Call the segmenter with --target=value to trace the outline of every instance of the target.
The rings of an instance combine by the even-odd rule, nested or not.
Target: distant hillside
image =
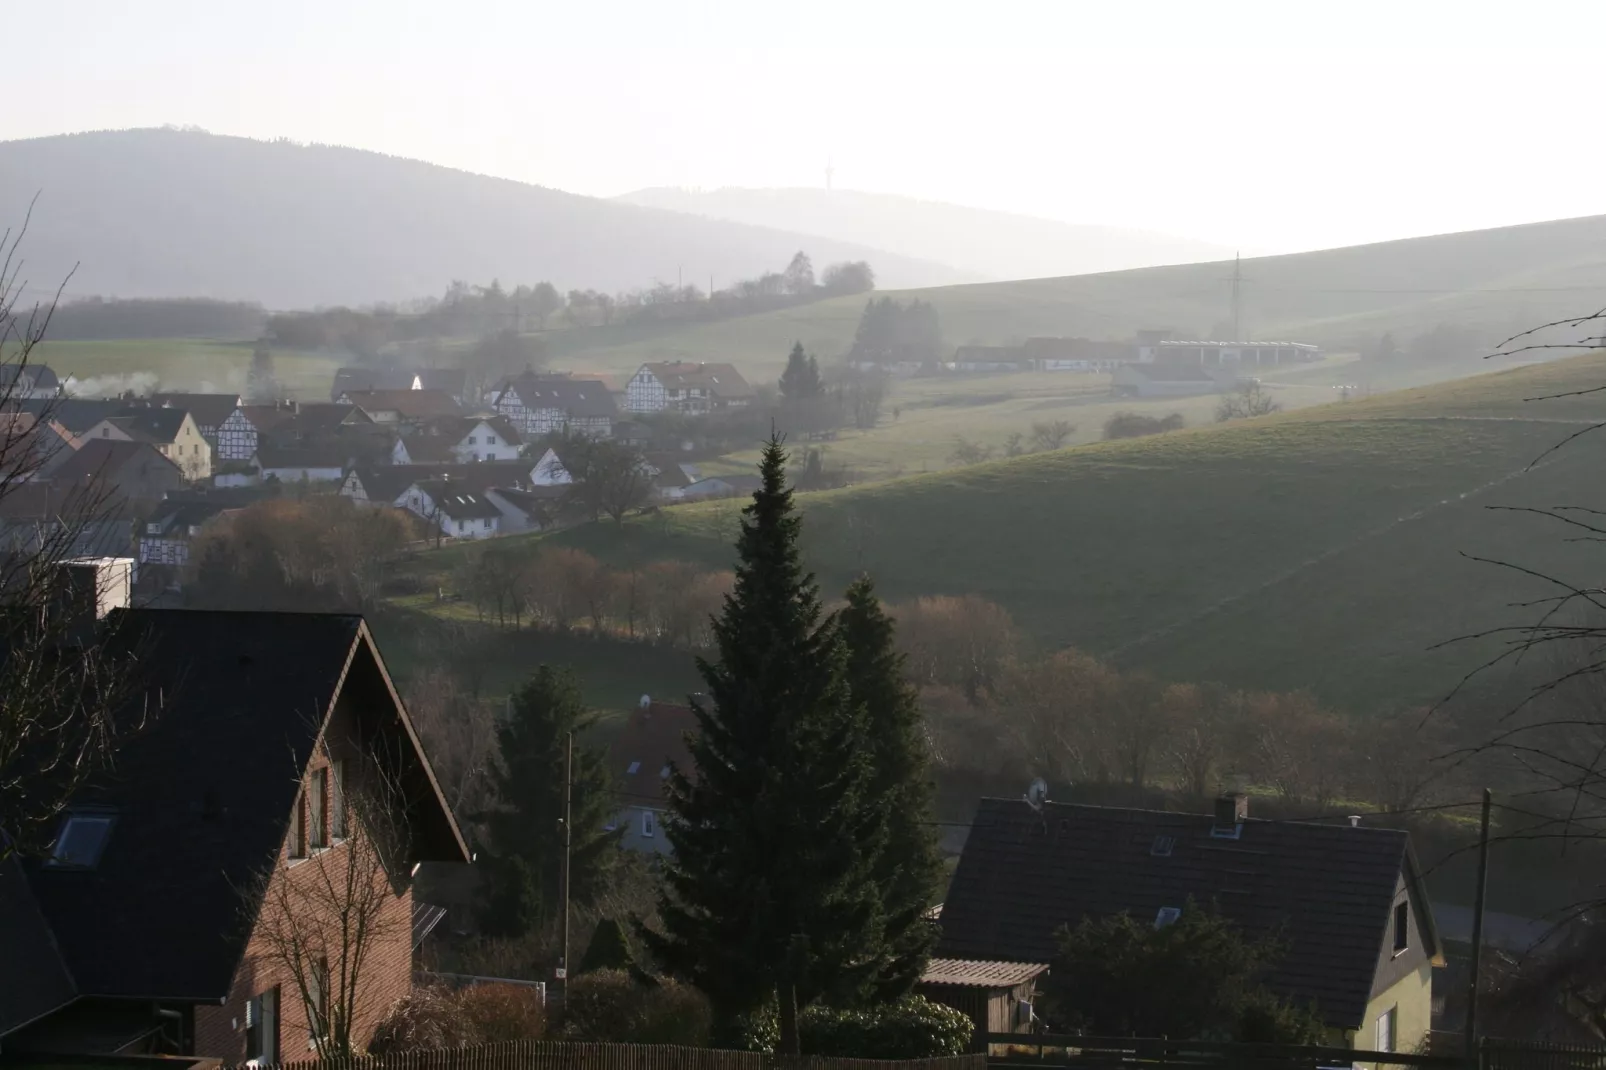
[[[887,194],[803,188],[762,189],[728,188],[706,191],[653,187],[621,196],[619,200],[638,205],[858,242],[996,279],[1026,279],[1222,259],[1234,250],[1198,240],[1110,226],[1077,224]]]
[[[727,284],[736,279],[783,269],[793,253],[804,248],[818,265],[845,259],[870,261],[884,286],[914,287],[966,281],[977,276],[858,244],[632,206],[353,149],[263,141],[171,130],[132,130],[81,134],[0,143],[0,224],[16,225],[36,192],[40,195],[25,249],[31,286],[52,290],[76,262],[70,293],[130,297],[204,297],[258,301],[272,308],[393,301],[441,293],[452,279],[510,284],[550,280],[561,288],[624,289],[649,286],[656,280]]]
[[[1534,578],[1478,563],[1463,554],[1514,562],[1597,586],[1599,550],[1534,516],[1488,509],[1488,505],[1606,506],[1599,475],[1606,443],[1586,435],[1530,471],[1529,464],[1573,431],[1606,415],[1602,394],[1540,403],[1522,400],[1606,383],[1605,353],[1278,416],[1131,441],[1103,443],[835,492],[802,495],[807,561],[831,593],[868,568],[888,598],[977,593],[1004,604],[1043,648],[1074,644],[1167,677],[1279,689],[1307,687],[1359,711],[1439,699],[1492,648],[1488,644],[1429,649],[1455,637],[1494,626],[1531,623],[1535,611],[1513,605],[1556,592]],[[641,523],[588,525],[557,537],[616,560],[687,559],[718,567],[729,563],[739,501],[671,508]]]
[[[1294,338],[1342,349],[1392,331],[1403,348],[1412,337],[1447,323],[1486,343],[1545,322],[1592,311],[1606,303],[1606,215],[1243,260],[1243,333],[1263,339]],[[946,287],[922,291],[920,297],[936,306],[948,343],[1008,343],[1039,334],[1118,338],[1144,327],[1168,327],[1186,336],[1216,336],[1230,331],[1229,277],[1234,266],[1228,261],[1046,279]],[[660,332],[649,337],[585,346],[582,336],[564,342],[574,363],[629,367],[648,356],[716,360],[780,362],[795,338],[828,361],[844,353],[851,343],[863,300],[843,299],[743,319]]]

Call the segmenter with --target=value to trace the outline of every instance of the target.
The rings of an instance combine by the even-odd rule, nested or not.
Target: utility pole
[[[1235,253],[1235,257],[1233,274],[1230,279],[1231,287],[1231,310],[1233,337],[1231,341],[1237,342],[1244,341],[1242,333],[1242,299],[1241,287],[1243,280],[1241,272],[1241,254]]]
[[[563,840],[563,850],[561,870],[561,907],[562,913],[560,963],[556,972],[556,979],[562,983],[562,994],[566,1003],[568,983],[568,970],[570,935],[570,880],[572,765],[573,732],[569,732],[566,737],[564,767],[564,807],[561,825]]]
[[[1473,923],[1464,1046],[1464,1054],[1469,1067],[1475,1067],[1478,1062],[1477,1011],[1478,1007],[1488,865],[1492,792],[1487,787],[1483,793],[1478,862],[1473,915]]]

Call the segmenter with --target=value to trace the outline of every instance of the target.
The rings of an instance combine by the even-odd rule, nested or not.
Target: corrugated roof
[[[944,903],[938,952],[945,957],[1032,962],[1052,961],[1056,953],[1055,931],[1064,925],[1125,912],[1153,919],[1161,908],[1214,903],[1253,939],[1276,934],[1289,948],[1268,980],[1279,992],[1314,1004],[1331,1026],[1356,1028],[1365,1012],[1402,871],[1414,886],[1415,865],[1403,830],[1248,819],[1238,840],[1212,838],[1213,816],[1048,803],[1039,814],[1022,801],[983,799]],[[1413,895],[1416,916],[1433,944],[1431,908],[1416,888]],[[1169,854],[1152,852],[1157,836],[1170,837]]]
[[[1050,967],[1045,963],[1025,963],[1002,961],[934,958],[930,960],[921,978],[921,983],[930,984],[1004,988],[1019,985],[1047,971]]]

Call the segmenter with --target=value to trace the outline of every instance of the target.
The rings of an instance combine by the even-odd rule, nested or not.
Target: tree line
[[[1045,655],[1028,652],[1007,610],[975,595],[926,597],[895,607],[902,650],[919,693],[937,765],[951,774],[1021,781],[1041,775],[1053,783],[1108,789],[1111,796],[1159,790],[1194,799],[1206,798],[1234,780],[1268,789],[1289,806],[1322,812],[1341,800],[1363,801],[1393,812],[1420,805],[1445,787],[1436,759],[1449,753],[1457,729],[1444,714],[1428,719],[1426,709],[1401,708],[1360,715],[1328,707],[1307,692],[1256,691],[1207,682],[1165,682],[1146,672],[1124,670],[1074,647]]]

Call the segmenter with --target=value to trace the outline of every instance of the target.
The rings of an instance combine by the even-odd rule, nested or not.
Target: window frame
[[[276,1064],[279,1060],[280,1049],[279,1022],[280,986],[274,986],[248,999],[246,1005],[246,1065],[256,1066]]]
[[[656,838],[657,823],[655,811],[648,808],[642,808],[641,833],[643,838]]]
[[[340,760],[332,760],[329,764],[329,823],[330,839],[332,843],[339,843],[348,837],[349,813],[345,783],[345,763]]]
[[[306,838],[309,853],[329,847],[327,826],[328,808],[327,803],[328,771],[325,766],[310,772],[308,779],[306,823],[307,834]]]
[[[51,845],[51,854],[46,864],[51,868],[74,870],[93,870],[97,867],[116,824],[116,814],[108,811],[70,811],[63,816],[55,838]],[[103,827],[98,839],[93,842],[92,847],[80,861],[62,857],[61,851],[73,826],[80,823],[86,826],[97,825]]]
[[[1397,1050],[1398,1037],[1397,1033],[1398,1023],[1398,1004],[1389,1008],[1380,1014],[1375,1024],[1374,1035],[1375,1051],[1392,1053]],[[1387,1041],[1385,1045],[1385,1029],[1387,1034]]]
[[[1392,913],[1393,939],[1393,955],[1397,957],[1410,949],[1410,907],[1408,898],[1396,904]]]
[[[306,858],[305,829],[306,822],[303,815],[304,791],[298,789],[291,811],[289,829],[287,835],[287,856],[292,861]]]
[[[328,1013],[330,973],[328,959],[317,959],[309,965],[306,979],[308,988],[306,1013],[309,1049],[315,1047],[318,1041],[328,1037],[329,1017]]]

